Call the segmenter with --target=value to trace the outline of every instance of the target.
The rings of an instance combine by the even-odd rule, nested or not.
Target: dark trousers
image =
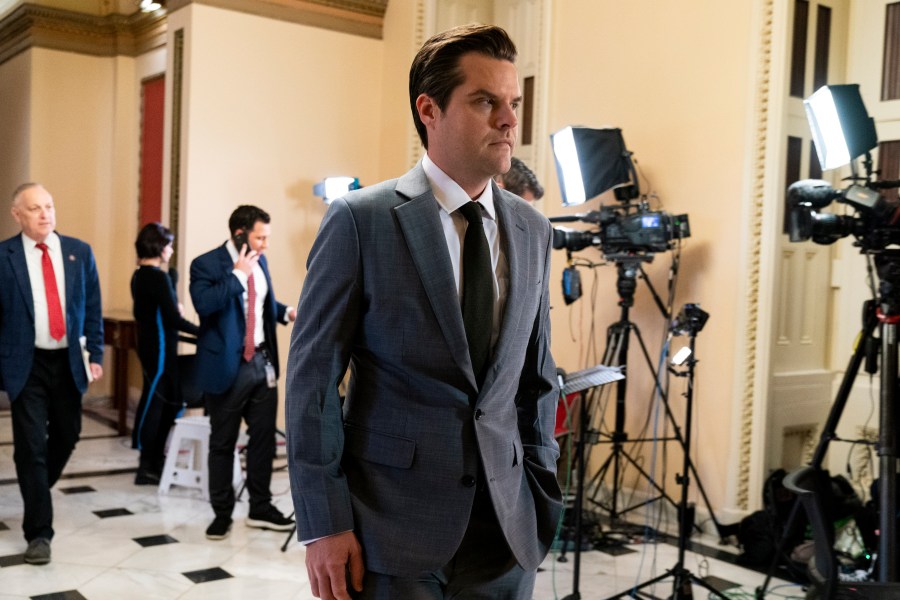
[[[249,439],[246,457],[246,487],[250,497],[250,515],[263,510],[271,503],[270,486],[273,460],[275,455],[275,426],[277,407],[277,389],[267,387],[265,368],[266,361],[262,353],[258,351],[250,362],[241,362],[236,380],[229,390],[220,395],[208,394],[206,400],[211,426],[208,463],[210,501],[216,516],[231,516],[235,502],[235,494],[232,484],[234,453],[242,419],[246,420]]]
[[[59,478],[79,438],[81,427],[81,395],[74,382],[66,349],[49,351],[36,349],[31,373],[22,392],[11,404],[14,444],[14,459],[18,481],[24,505],[23,527],[24,537],[29,542],[37,538],[52,539],[54,532],[52,527],[53,513],[50,489]]]
[[[460,546],[449,563],[437,571],[423,574],[414,578],[403,578],[367,571],[363,580],[363,591],[359,594],[351,592],[352,598],[360,600],[390,600],[400,598],[407,600],[531,600],[537,572],[532,571],[526,572],[519,566],[507,544],[496,517],[488,492],[481,489],[477,494],[466,532]]]
[[[176,383],[168,371],[150,374],[145,369],[142,394],[137,408],[132,435],[132,447],[140,450],[139,469],[157,474],[163,472],[165,445],[170,430],[181,407],[176,388]]]

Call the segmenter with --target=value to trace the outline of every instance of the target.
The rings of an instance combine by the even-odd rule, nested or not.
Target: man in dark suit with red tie
[[[190,293],[194,307],[200,316],[200,329],[196,362],[197,384],[205,394],[211,429],[209,448],[209,495],[215,518],[206,531],[207,539],[218,540],[226,538],[230,532],[235,495],[232,485],[233,455],[242,419],[246,421],[249,438],[247,449],[247,488],[250,498],[247,526],[288,532],[295,523],[271,504],[270,484],[275,447],[277,400],[276,382],[279,366],[275,329],[277,322],[286,323],[295,319],[296,310],[276,301],[265,255],[270,233],[270,215],[256,206],[243,205],[234,210],[229,220],[231,238],[224,244],[194,259],[190,269]]]
[[[59,478],[79,438],[81,427],[81,401],[90,379],[102,378],[103,333],[100,289],[95,260],[89,245],[77,239],[57,234],[53,198],[41,184],[27,183],[18,187],[13,196],[12,215],[21,228],[21,233],[0,243],[0,386],[10,397],[14,440],[14,461],[24,506],[23,531],[28,544],[23,560],[32,564],[47,564],[50,560],[50,542],[53,538],[51,488]],[[89,357],[83,357],[82,344]]]

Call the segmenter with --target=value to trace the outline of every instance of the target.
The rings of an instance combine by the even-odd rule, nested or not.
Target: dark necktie
[[[48,246],[42,242],[35,245],[42,251],[42,268],[47,305],[48,305],[49,331],[52,338],[58,341],[62,339],[66,332],[64,316],[62,312],[55,273],[51,259],[48,250]]]
[[[256,295],[254,275],[251,273],[248,278],[247,303],[248,301],[245,335],[243,357],[245,361],[249,362],[253,357],[255,353],[255,313]]]
[[[493,314],[493,278],[490,251],[483,227],[481,208],[477,202],[469,201],[458,209],[468,222],[464,240],[462,259],[463,264],[462,295],[462,312],[471,361],[479,386],[483,381],[485,368],[489,359]]]

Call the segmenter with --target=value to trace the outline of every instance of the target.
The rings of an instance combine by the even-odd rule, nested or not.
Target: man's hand
[[[295,322],[297,313],[296,309],[292,307],[288,307],[290,308],[287,311],[287,315],[289,322]]]
[[[92,377],[95,382],[101,379],[103,375],[103,368],[101,364],[94,363],[90,363],[90,368]]]
[[[259,261],[259,256],[257,252],[249,249],[248,244],[243,244],[239,252],[238,258],[234,265],[234,269],[242,271],[249,277],[252,273],[253,267]]]
[[[364,571],[361,548],[352,530],[320,539],[306,546],[306,565],[313,595],[324,600],[351,600],[347,589],[348,573],[351,584],[356,591],[361,591]]]

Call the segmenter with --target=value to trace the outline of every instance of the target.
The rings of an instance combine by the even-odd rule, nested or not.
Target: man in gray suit
[[[552,231],[548,221],[526,203],[497,187],[492,178],[508,169],[515,144],[520,94],[513,43],[501,28],[475,25],[456,28],[430,38],[418,53],[409,72],[412,115],[428,155],[403,177],[349,193],[331,204],[309,256],[288,362],[286,405],[289,466],[299,539],[307,544],[306,561],[314,596],[325,598],[531,598],[535,573],[551,544],[563,504],[555,475],[558,450],[553,434],[557,398],[556,371],[550,352],[548,289]],[[348,365],[351,373],[345,400],[337,391]]]

